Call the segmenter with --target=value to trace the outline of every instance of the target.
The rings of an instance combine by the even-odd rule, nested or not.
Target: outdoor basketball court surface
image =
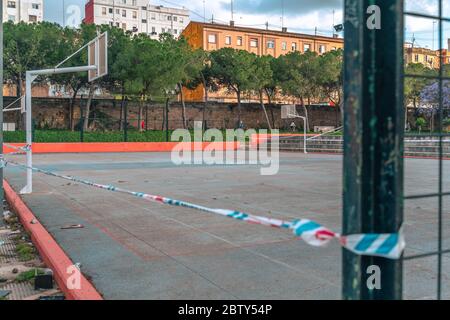
[[[311,247],[293,236],[289,231],[252,224],[186,208],[168,206],[35,173],[33,194],[23,196],[25,202],[74,262],[82,263],[82,270],[106,299],[341,299],[341,248],[335,241],[325,248]],[[160,195],[214,208],[233,209],[263,216],[292,220],[300,218],[311,219],[337,232],[341,231],[342,203],[342,156],[284,153],[280,154],[280,173],[274,176],[261,176],[257,165],[201,166],[176,166],[171,162],[169,153],[123,153],[116,154],[35,154],[33,166],[40,168],[137,191]],[[407,245],[406,256],[437,249],[437,199],[405,201],[405,226]],[[434,298],[436,291],[436,257],[404,261],[404,276],[405,298],[418,299]],[[437,192],[438,160],[405,159],[405,195]],[[9,165],[5,172],[7,179],[17,192],[25,185],[25,171]],[[444,201],[444,249],[450,246],[450,198]],[[443,298],[450,298],[450,256],[446,255],[443,266]],[[444,185],[450,192],[450,161],[446,161],[444,171]],[[83,224],[83,229],[61,230],[62,225]],[[8,159],[24,163],[24,157],[8,155]]]

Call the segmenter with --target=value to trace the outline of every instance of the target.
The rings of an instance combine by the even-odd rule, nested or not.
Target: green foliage
[[[337,50],[335,51],[330,51],[318,57],[319,66],[317,69],[317,85],[321,90],[321,95],[325,98],[333,102],[335,105],[340,107],[342,102],[343,96],[343,50]]]
[[[319,75],[320,65],[318,55],[313,52],[309,51],[303,54],[297,52],[293,52],[279,58],[280,60],[278,75],[279,75],[278,83],[285,94],[302,99],[307,99],[319,96],[320,91],[318,83],[319,83]]]
[[[211,52],[192,49],[185,38],[175,39],[171,34],[162,34],[159,40],[153,40],[144,34],[136,35],[118,28],[105,25],[98,26],[82,24],[79,29],[67,28],[47,22],[31,24],[22,23],[16,24],[6,22],[4,26],[4,40],[5,78],[7,82],[18,84],[20,88],[27,70],[53,67],[95,37],[97,33],[107,31],[109,35],[108,49],[109,75],[95,82],[95,87],[101,87],[132,100],[151,100],[159,102],[167,102],[183,92],[183,87],[194,89],[201,85],[207,88],[205,95],[224,87],[237,95],[240,115],[241,98],[244,93],[258,93],[261,99],[264,93],[270,100],[279,92],[298,99],[330,100],[340,107],[342,98],[342,50],[333,51],[320,55],[310,51],[305,53],[295,52],[276,58],[269,56],[260,57],[247,51],[225,48]],[[87,80],[87,73],[74,73],[41,78],[37,81],[47,81],[65,86],[73,90],[74,96],[82,89],[92,89]],[[427,83],[423,80],[412,79],[405,81],[407,99],[415,101],[420,98],[420,92]],[[56,136],[52,133],[39,132],[36,136],[37,142],[41,139],[47,141],[78,141],[78,134]],[[87,65],[87,49],[65,62],[64,67]],[[412,65],[406,72],[419,74],[433,72],[420,65]],[[104,136],[108,140],[116,140],[115,132]],[[20,133],[17,134],[13,139],[21,139]],[[70,105],[73,113],[74,99]]]
[[[37,274],[38,275],[42,275],[44,274],[43,270],[39,269],[33,269],[23,272],[21,272],[16,278],[15,280],[18,282],[33,281]]]
[[[417,77],[405,77],[405,90],[404,88],[405,96],[405,101],[406,105],[411,105],[411,103],[415,109],[420,103],[421,97],[421,93],[427,85],[431,84],[431,81],[429,79]],[[428,68],[422,64],[418,63],[414,63],[412,64],[408,64],[405,68],[405,74],[408,75],[425,76],[429,76],[436,75],[436,71],[432,69]]]
[[[416,119],[416,126],[420,128],[424,127],[427,123],[427,121],[422,117],[420,117]]]
[[[243,50],[237,50],[230,48],[224,48],[213,52],[210,54],[211,64],[211,71],[212,75],[217,81],[221,85],[226,87],[237,94],[239,99],[242,92],[252,88],[253,75],[256,71],[256,67],[255,63],[256,56],[253,54]]]

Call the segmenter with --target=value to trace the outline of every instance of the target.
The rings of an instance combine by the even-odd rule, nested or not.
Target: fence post
[[[124,142],[128,142],[128,97],[125,97],[124,104]]]
[[[368,233],[394,233],[399,231],[403,221],[403,137],[404,133],[403,90],[403,0],[345,0],[344,107],[344,173],[343,234]],[[343,249],[343,299],[402,299],[402,261],[375,257],[362,257]],[[371,265],[378,267],[381,284],[381,288],[369,288],[368,281],[373,272],[368,269]]]
[[[84,120],[83,103],[83,95],[81,95],[80,98],[80,142],[84,142]]]
[[[0,155],[2,161],[3,159],[3,90],[0,90],[0,110],[2,110],[0,117]],[[4,24],[0,23],[0,83],[3,84],[3,25]],[[1,211],[3,214],[3,201],[4,197],[3,184],[3,167],[0,167],[0,201]],[[3,2],[0,2],[0,17],[3,17]]]
[[[168,120],[169,114],[169,100],[167,97],[166,101],[165,110],[165,122],[166,136],[166,142],[168,142],[170,141],[169,134],[169,118]]]

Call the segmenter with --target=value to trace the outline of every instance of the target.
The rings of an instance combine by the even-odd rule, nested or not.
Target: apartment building
[[[270,55],[277,57],[296,51],[301,52],[313,51],[322,54],[330,51],[344,48],[344,42],[342,38],[336,38],[288,32],[286,28],[280,31],[242,27],[235,26],[232,22],[228,25],[211,23],[191,22],[184,31],[183,35],[188,41],[193,48],[209,51],[213,51],[223,48],[231,48],[243,50],[254,53],[261,56],[266,55]],[[236,98],[228,93],[224,89],[217,92],[210,93],[210,99],[222,102],[236,102]],[[195,90],[184,90],[187,101],[204,101],[204,88],[200,87]],[[250,102],[258,101],[258,97],[248,96],[243,99]],[[292,102],[290,101],[278,101],[274,99],[278,102]]]
[[[134,33],[145,33],[154,39],[158,39],[161,33],[169,33],[177,37],[181,34],[190,21],[189,10],[185,9],[170,8],[168,7],[151,5],[148,0],[88,0],[85,6],[85,18],[82,22],[95,24],[99,25],[104,24],[115,26]]]
[[[420,63],[424,65],[429,68],[436,69],[440,68],[441,60],[443,64],[450,64],[450,39],[448,39],[449,50],[445,49],[439,50],[433,50],[426,48],[416,47],[411,43],[405,43],[405,54],[404,58],[405,60],[405,64],[416,63]]]
[[[44,9],[43,0],[3,0],[3,22],[10,21],[17,23],[22,21],[29,23],[35,22],[39,22],[43,21],[44,13],[43,15]]]
[[[309,51],[314,51],[320,54],[333,50],[342,49],[344,44],[343,39],[288,32],[286,28],[282,31],[268,30],[234,26],[233,22],[229,25],[211,23],[191,22],[183,33],[193,48],[201,48],[207,51],[212,51],[227,47],[244,50],[260,55],[271,55],[277,57],[288,53],[294,51],[304,52]]]

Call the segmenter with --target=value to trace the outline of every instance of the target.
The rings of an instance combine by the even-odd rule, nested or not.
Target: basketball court
[[[130,299],[339,299],[341,295],[341,249],[337,241],[324,248],[311,247],[285,230],[256,225],[191,209],[168,206],[40,174],[34,173],[34,192],[21,197],[75,263],[81,263],[82,269],[105,298]],[[257,165],[199,166],[176,166],[171,162],[170,153],[110,153],[106,154],[34,154],[34,166],[44,169],[126,189],[169,197],[215,208],[231,209],[273,218],[291,220],[303,218],[311,219],[337,232],[341,231],[342,157],[329,155],[280,153],[280,173],[275,176],[261,176]],[[407,247],[405,256],[436,249],[437,200],[433,199],[406,202],[405,221]],[[435,290],[436,257],[411,261],[405,260],[404,278],[405,298],[428,299]],[[436,160],[406,159],[406,194],[428,193],[435,192],[438,175]],[[26,180],[25,169],[9,165],[5,176],[18,193]],[[444,256],[443,288],[449,285],[450,260],[448,256]],[[81,223],[85,228],[64,230],[60,227]],[[24,156],[8,156],[13,161],[25,163]],[[446,199],[444,213],[450,215],[450,201]],[[450,175],[446,174],[445,185],[450,185]],[[450,162],[446,161],[445,170],[450,173]],[[450,298],[450,291],[444,289],[444,297]],[[444,243],[449,244],[450,236],[445,234]]]

